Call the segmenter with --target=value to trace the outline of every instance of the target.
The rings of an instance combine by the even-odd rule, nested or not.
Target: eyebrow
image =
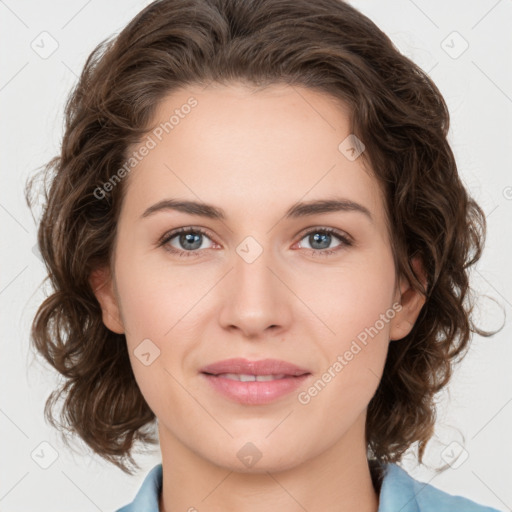
[[[353,201],[340,198],[342,199],[327,199],[296,203],[286,212],[284,217],[291,219],[311,216],[326,213],[338,212],[342,211],[349,212],[359,212],[367,216],[370,221],[373,222],[372,216],[369,210],[364,206]],[[226,220],[226,215],[223,209],[209,204],[187,200],[164,199],[151,206],[145,210],[141,217],[144,218],[154,214],[160,211],[174,210],[189,214],[217,220]]]

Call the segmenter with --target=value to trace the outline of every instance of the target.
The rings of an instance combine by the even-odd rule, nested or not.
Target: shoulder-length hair
[[[397,275],[405,276],[413,287],[426,295],[426,301],[410,334],[389,346],[383,377],[367,409],[366,434],[369,457],[384,462],[398,462],[407,448],[417,441],[420,463],[435,422],[435,394],[449,382],[454,364],[466,351],[471,332],[481,332],[472,325],[468,268],[480,258],[485,236],[485,218],[479,206],[469,197],[457,173],[456,161],[447,140],[449,113],[441,93],[426,73],[398,51],[389,38],[369,19],[342,0],[156,0],[140,12],[119,34],[100,43],[90,55],[65,108],[65,130],[60,154],[45,165],[45,203],[37,239],[53,290],[40,306],[33,322],[31,336],[35,348],[64,378],[62,386],[47,398],[44,417],[53,425],[77,434],[99,455],[131,474],[126,462],[134,463],[131,453],[135,443],[157,443],[151,430],[155,417],[138,388],[129,361],[125,336],[109,331],[102,322],[101,309],[88,280],[93,269],[110,263],[124,186],[122,180],[107,193],[98,193],[98,184],[107,183],[126,161],[128,148],[143,137],[159,102],[173,90],[195,84],[242,82],[262,87],[276,83],[305,86],[338,99],[349,108],[351,132],[364,142],[363,162],[370,166],[384,193]],[[420,259],[428,280],[424,288],[411,263],[413,256]],[[59,398],[64,399],[58,425],[52,410]],[[32,183],[27,184],[27,202]]]

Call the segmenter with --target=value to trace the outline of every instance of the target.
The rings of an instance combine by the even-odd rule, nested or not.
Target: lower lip
[[[203,373],[202,374],[214,389],[233,401],[243,404],[254,405],[266,404],[292,392],[298,388],[307,378],[310,374],[299,376],[292,376],[280,379],[269,381],[254,381],[244,382]]]

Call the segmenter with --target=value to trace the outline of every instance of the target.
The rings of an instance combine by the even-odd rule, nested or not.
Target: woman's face
[[[126,193],[120,214],[115,248],[114,279],[98,296],[104,311],[104,322],[112,331],[125,332],[133,371],[142,394],[158,419],[161,449],[184,450],[214,464],[238,471],[285,470],[324,453],[352,453],[363,448],[366,407],[379,385],[390,339],[403,338],[411,327],[413,311],[400,305],[400,295],[409,289],[405,281],[395,288],[395,273],[383,199],[376,180],[364,169],[359,147],[351,141],[347,113],[328,96],[305,88],[276,85],[256,92],[244,85],[217,85],[202,89],[198,86],[173,92],[158,106],[152,131],[130,153],[138,162],[125,179]],[[260,369],[275,380],[263,382],[241,382],[221,373],[252,373],[250,367],[217,368],[215,377],[202,372],[207,365],[240,357],[250,362],[273,359],[296,365],[304,375],[298,378],[279,366]],[[172,233],[180,228],[191,229],[189,235]],[[189,204],[172,208],[171,201]]]

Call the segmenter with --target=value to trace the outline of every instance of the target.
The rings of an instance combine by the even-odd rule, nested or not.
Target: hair
[[[139,389],[130,365],[125,336],[108,330],[102,322],[102,312],[89,281],[92,270],[112,262],[113,245],[126,180],[122,180],[100,199],[96,191],[99,184],[108,182],[127,160],[128,148],[146,134],[158,104],[172,91],[191,85],[242,83],[262,87],[274,84],[299,85],[328,95],[349,107],[351,132],[364,142],[365,150],[361,156],[370,167],[383,192],[397,276],[402,275],[427,298],[409,335],[390,344],[382,379],[367,408],[366,439],[370,459],[382,462],[399,462],[406,449],[417,442],[419,462],[436,423],[435,395],[449,382],[454,366],[466,353],[471,332],[487,335],[471,322],[472,303],[469,282],[470,267],[479,259],[484,244],[486,223],[482,210],[468,194],[459,177],[454,156],[448,143],[449,113],[441,93],[426,73],[396,48],[388,37],[369,19],[342,0],[158,0],[147,6],[117,35],[100,42],[91,53],[65,107],[65,127],[60,154],[43,167],[45,202],[38,231],[38,243],[53,290],[39,307],[32,324],[31,340],[38,353],[65,378],[61,386],[52,392],[45,404],[45,417],[52,425],[79,435],[93,451],[131,475],[127,462],[136,465],[131,453],[137,443],[158,443],[151,431],[155,418]],[[412,258],[420,259],[426,278],[425,284],[413,269]],[[59,424],[52,409],[63,398]],[[28,204],[33,183],[33,177],[25,189]]]

